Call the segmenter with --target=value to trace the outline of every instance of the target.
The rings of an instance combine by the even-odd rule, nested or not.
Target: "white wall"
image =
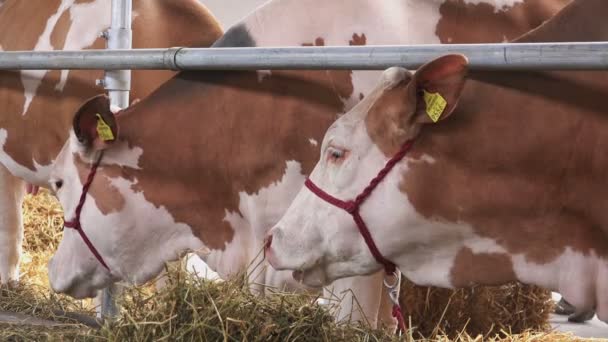
[[[251,12],[260,5],[269,0],[200,0],[217,18],[225,29],[227,29],[242,18]]]

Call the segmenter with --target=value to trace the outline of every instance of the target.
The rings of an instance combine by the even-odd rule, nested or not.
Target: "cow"
[[[0,282],[4,284],[16,282],[19,278],[19,259],[21,254],[23,231],[21,208],[24,195],[24,181],[37,186],[47,186],[51,168],[62,147],[68,139],[72,114],[84,100],[100,92],[94,81],[103,77],[102,71],[37,70],[37,71],[0,72],[0,101],[2,108],[0,115],[0,187],[3,191],[0,195]],[[105,47],[105,40],[99,36],[110,24],[110,0],[57,0],[40,2],[5,0],[0,8],[0,50],[75,50]],[[133,48],[158,48],[176,46],[209,46],[223,34],[219,24],[204,6],[193,0],[165,0],[141,1],[135,0],[133,6]],[[144,97],[175,73],[166,71],[134,71],[132,77],[132,96]]]
[[[278,270],[294,270],[294,276],[311,285],[323,284],[342,277],[373,273],[387,265],[396,265],[406,277],[418,284],[454,288],[519,281],[558,291],[580,313],[595,309],[600,320],[608,321],[608,220],[606,214],[607,192],[603,187],[608,161],[602,148],[608,144],[608,123],[604,101],[608,96],[608,73],[604,71],[502,72],[473,72],[465,83],[469,63],[463,55],[447,55],[431,61],[413,73],[401,68],[386,70],[373,93],[328,128],[321,147],[321,156],[305,185],[283,217],[270,231],[266,251],[270,264]],[[607,2],[603,0],[576,0],[547,22],[514,42],[608,41]],[[361,194],[362,198],[343,204]],[[357,215],[362,219],[356,224],[353,219]]]
[[[64,208],[68,227],[56,252],[49,264],[50,283],[54,290],[79,298],[89,297],[112,281],[145,282],[158,273],[164,262],[177,258],[186,251],[196,251],[223,279],[247,269],[252,284],[294,282],[290,272],[275,273],[257,272],[248,265],[262,264],[264,238],[270,228],[278,221],[312,169],[318,154],[318,144],[325,130],[339,115],[352,108],[373,89],[378,72],[352,71],[189,71],[181,73],[142,101],[115,115],[110,112],[106,97],[95,97],[83,104],[74,116],[72,133],[55,164],[49,184]],[[214,46],[358,45],[403,44],[481,41],[503,41],[505,37],[513,38],[540,24],[558,10],[566,1],[495,2],[469,3],[458,1],[391,0],[380,3],[370,0],[281,0],[270,2],[227,32]],[[333,283],[335,293],[352,290],[372,326],[377,324],[375,312],[390,314],[389,298],[383,294],[383,273]],[[337,317],[349,316],[351,309],[348,304],[341,307]],[[473,24],[470,36],[458,28],[465,22]],[[112,134],[100,136],[96,124]],[[346,302],[354,301],[347,292]]]

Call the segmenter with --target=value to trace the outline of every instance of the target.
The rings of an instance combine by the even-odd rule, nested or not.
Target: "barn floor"
[[[599,338],[608,340],[608,324],[601,321],[596,316],[591,320],[582,324],[578,323],[571,323],[567,321],[567,316],[551,315],[550,321],[553,328],[558,331],[563,332],[572,332],[574,335],[585,338]],[[553,292],[553,299],[558,302],[562,297],[558,294]]]
[[[566,316],[552,315],[550,321],[553,328],[561,332],[572,332],[576,336],[587,338],[600,338],[608,341],[608,324],[602,322],[596,317],[589,321],[581,324],[568,322]]]

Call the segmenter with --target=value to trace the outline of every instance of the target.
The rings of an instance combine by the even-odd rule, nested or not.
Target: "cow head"
[[[335,122],[327,131],[321,149],[321,158],[309,177],[317,186],[333,197],[344,200],[354,199],[370,182],[405,142],[415,138],[423,126],[446,119],[454,110],[463,87],[468,64],[466,58],[460,55],[449,55],[437,59],[423,66],[414,74],[400,68],[393,68],[386,70],[377,88],[353,109]],[[309,285],[326,284],[338,278],[355,275],[368,274],[382,267],[375,261],[350,214],[343,210],[324,201],[307,188],[303,188],[283,217],[271,231],[266,244],[266,256],[275,268],[296,270],[293,275]],[[381,253],[390,260],[399,264],[398,260],[405,249],[415,249],[417,244],[428,241],[429,223],[421,218],[410,205],[406,196],[400,187],[403,174],[408,168],[408,163],[421,161],[406,156],[382,181],[360,208],[360,213],[367,225]],[[424,150],[424,146],[415,146],[417,154]]]
[[[109,100],[106,96],[97,96],[87,101],[75,114],[70,138],[59,155],[52,172],[49,186],[61,203],[66,221],[78,221],[92,247],[88,246],[79,232],[66,227],[57,251],[49,263],[49,278],[53,290],[79,298],[95,296],[96,291],[116,281],[122,280],[132,283],[142,283],[151,279],[161,271],[165,261],[176,260],[184,250],[201,250],[202,243],[193,236],[189,228],[174,221],[164,208],[159,208],[147,202],[142,194],[131,189],[137,180],[130,171],[139,169],[138,160],[142,153],[141,149],[120,138],[118,119],[110,109]],[[100,162],[83,202],[80,219],[76,220],[76,209],[81,200],[84,185],[91,174],[93,166],[98,158]]]

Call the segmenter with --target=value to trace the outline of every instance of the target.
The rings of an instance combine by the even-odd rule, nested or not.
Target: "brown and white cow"
[[[138,283],[145,282],[158,273],[165,261],[174,259],[187,250],[197,251],[213,269],[225,278],[259,263],[265,234],[282,215],[312,169],[318,155],[318,144],[326,128],[341,114],[353,107],[373,88],[379,72],[321,71],[261,71],[257,72],[183,72],[145,99],[113,118],[103,97],[97,97],[83,105],[75,117],[75,129],[56,164],[50,184],[63,205],[68,220],[73,220],[83,185],[101,148],[105,152],[85,202],[80,220],[86,234],[107,265],[108,270],[97,260],[76,231],[67,230],[57,252],[50,263],[50,279],[54,290],[78,297],[90,296],[113,280],[123,280]],[[269,3],[227,33],[215,46],[339,45],[439,43],[444,42],[499,41],[517,36],[541,23],[566,1],[495,1],[480,2],[409,0],[388,0],[380,2],[369,0],[280,0]],[[337,284],[335,288],[354,291],[365,313],[378,312],[382,297],[382,273]],[[119,126],[117,139],[102,143],[95,129],[98,112],[113,129]],[[275,283],[275,277],[287,282],[285,274],[263,272],[252,280],[265,284]],[[470,35],[459,28],[465,24],[470,26]],[[376,317],[367,317],[373,325]]]
[[[58,154],[67,140],[73,113],[83,101],[100,92],[100,88],[95,86],[95,80],[103,77],[102,71],[43,71],[0,72],[0,187],[3,191],[0,195],[0,282],[4,284],[18,280],[23,229],[21,215],[21,205],[24,194],[24,180],[35,185],[48,186],[49,173]],[[70,0],[28,1],[6,0],[0,8],[0,50],[76,50],[90,48],[105,48],[105,41],[98,35],[110,25],[110,0]],[[135,0],[133,11],[133,46],[141,48],[180,46],[210,46],[222,33],[221,27],[209,12],[195,0],[159,0],[149,1]],[[134,71],[132,79],[132,94],[133,98],[146,96],[174,74],[166,71]]]
[[[608,194],[605,177],[608,167],[605,149],[608,143],[608,119],[605,101],[608,96],[608,72],[516,72],[476,73],[465,83],[468,64],[464,56],[450,55],[434,60],[413,74],[401,68],[387,69],[374,92],[331,126],[324,137],[320,161],[310,175],[311,183],[300,192],[283,218],[272,230],[267,256],[274,268],[295,270],[305,284],[325,283],[341,277],[372,273],[381,268],[372,255],[349,214],[321,199],[319,189],[339,199],[348,200],[359,194],[392,157],[410,141],[413,146],[360,207],[360,212],[381,254],[396,264],[406,277],[418,284],[448,287],[464,287],[476,284],[494,285],[516,280],[558,291],[580,312],[595,308],[600,319],[608,322]],[[608,37],[608,2],[604,0],[576,0],[544,25],[521,38],[518,42],[605,41]]]

